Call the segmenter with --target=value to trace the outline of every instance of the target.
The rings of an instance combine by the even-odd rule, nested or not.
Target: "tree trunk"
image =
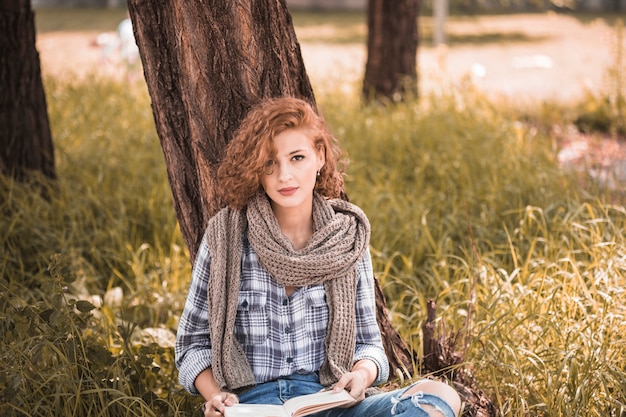
[[[423,336],[423,358],[420,369],[423,373],[443,378],[449,381],[459,394],[464,404],[462,417],[495,417],[499,414],[494,403],[480,387],[474,378],[470,368],[464,367],[467,338],[466,328],[455,332],[447,332],[444,323],[436,321],[437,307],[433,300],[429,300],[427,304],[427,319],[422,326]]]
[[[19,180],[24,180],[34,171],[52,179],[56,178],[53,149],[44,89],[41,77],[39,55],[35,46],[35,22],[30,0],[3,0],[0,7],[0,172]]]
[[[284,0],[213,0],[210,7],[200,1],[180,0],[129,0],[129,9],[152,103],[156,126],[164,154],[178,219],[193,262],[207,222],[224,204],[218,199],[215,177],[226,144],[249,109],[264,98],[282,96],[296,96],[315,104],[312,88],[306,73],[290,15]],[[379,323],[389,337],[384,338],[392,369],[412,369],[412,355],[390,324],[381,291],[377,301],[385,314],[379,314]],[[409,358],[408,363],[399,358]]]
[[[369,0],[367,13],[368,33],[367,48],[368,52],[363,85],[363,96],[366,101],[384,100],[397,101],[403,100],[409,96],[417,96],[417,59],[419,0]]]

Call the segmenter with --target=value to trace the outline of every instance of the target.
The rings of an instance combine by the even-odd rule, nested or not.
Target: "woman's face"
[[[273,143],[277,153],[268,164],[266,171],[261,180],[262,186],[272,202],[273,211],[288,209],[310,209],[312,205],[312,197],[318,171],[324,164],[324,156],[323,152],[314,148],[312,139],[303,132],[298,130],[291,129],[282,132],[273,138]]]

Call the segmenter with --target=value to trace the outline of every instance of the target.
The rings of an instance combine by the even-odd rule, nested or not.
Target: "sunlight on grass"
[[[349,152],[352,163],[347,184],[348,195],[367,212],[371,220],[374,261],[398,330],[420,352],[420,334],[428,299],[436,298],[445,320],[457,330],[469,323],[468,359],[479,381],[488,384],[502,414],[509,416],[586,416],[621,415],[624,411],[624,370],[619,364],[625,354],[626,309],[623,304],[626,273],[626,211],[623,206],[602,201],[600,188],[593,197],[580,188],[575,177],[558,167],[552,141],[533,126],[516,120],[513,109],[505,109],[473,93],[465,95],[443,88],[444,95],[382,108],[360,108],[346,105],[346,98],[324,97],[324,112]]]

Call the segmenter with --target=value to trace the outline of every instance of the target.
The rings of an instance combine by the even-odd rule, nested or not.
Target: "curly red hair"
[[[337,140],[329,131],[323,118],[306,101],[291,97],[267,99],[251,109],[244,119],[226,148],[225,156],[218,170],[219,192],[226,204],[236,209],[243,209],[255,194],[261,189],[261,178],[265,174],[268,162],[275,157],[276,151],[273,144],[273,138],[284,131],[294,129],[303,132],[312,139],[314,148],[323,151],[325,156],[325,163],[318,176],[314,190],[327,198],[340,198],[344,185],[343,176],[347,162]]]

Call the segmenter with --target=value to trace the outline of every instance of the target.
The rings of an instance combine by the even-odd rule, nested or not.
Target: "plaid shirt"
[[[261,383],[296,373],[306,374],[318,371],[325,357],[324,343],[329,315],[323,285],[321,284],[299,288],[288,298],[283,286],[276,282],[260,264],[257,255],[244,236],[240,291],[234,332],[246,354],[257,383]],[[199,249],[185,306],[179,325],[175,350],[180,384],[192,394],[198,394],[194,382],[199,373],[212,366],[212,353],[209,329],[207,293],[211,258],[204,240]],[[371,359],[379,369],[375,385],[385,382],[388,378],[389,368],[376,318],[373,272],[369,250],[358,265],[358,278],[356,305],[356,345],[354,360]]]

